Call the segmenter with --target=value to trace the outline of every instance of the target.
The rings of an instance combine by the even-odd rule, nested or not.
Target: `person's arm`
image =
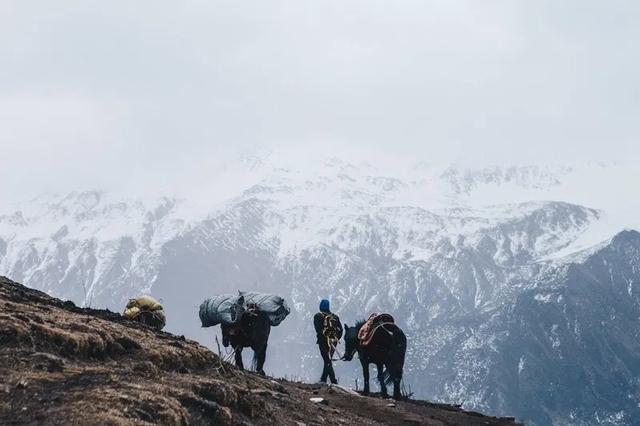
[[[314,327],[317,335],[319,336],[322,334],[323,320],[321,312],[314,315]]]
[[[338,335],[338,339],[340,339],[341,338],[343,334],[343,330],[342,323],[339,317],[336,315],[337,320],[339,328]]]

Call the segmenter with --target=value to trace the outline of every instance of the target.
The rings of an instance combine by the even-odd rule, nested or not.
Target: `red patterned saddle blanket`
[[[381,314],[373,313],[361,328],[358,334],[358,338],[362,346],[366,346],[370,343],[375,332],[378,328],[386,324],[392,324],[395,322],[393,317],[390,314],[384,313]]]

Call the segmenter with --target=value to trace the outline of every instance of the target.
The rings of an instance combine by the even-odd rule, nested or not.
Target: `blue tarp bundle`
[[[251,304],[255,304],[259,310],[268,314],[272,326],[277,326],[289,315],[290,310],[286,302],[282,297],[275,295],[251,292],[240,292],[240,295],[244,297],[245,307]]]
[[[221,295],[205,300],[200,306],[200,310],[199,314],[203,327],[207,327],[214,326],[221,323],[228,324],[234,324],[238,323],[249,304],[255,304],[258,310],[265,312],[268,316],[272,326],[277,326],[289,315],[290,310],[284,299],[276,295],[267,294],[252,292],[239,292],[238,296],[230,295]]]
[[[205,300],[200,306],[199,315],[202,323],[202,327],[207,327],[214,326],[221,323],[230,324],[235,324],[240,321],[242,315],[245,311],[244,302],[244,297],[237,295],[221,295]]]

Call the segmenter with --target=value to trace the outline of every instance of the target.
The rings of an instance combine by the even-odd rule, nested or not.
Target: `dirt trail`
[[[301,425],[389,425],[412,424],[439,425],[514,425],[514,420],[487,417],[448,406],[412,401],[393,403],[385,399],[361,396],[340,388],[289,382],[261,377],[252,373],[241,372],[198,343],[127,321],[118,314],[106,310],[82,309],[69,302],[64,302],[0,277],[0,424],[93,424],[125,425],[132,424]],[[324,398],[324,403],[313,403],[310,398]]]

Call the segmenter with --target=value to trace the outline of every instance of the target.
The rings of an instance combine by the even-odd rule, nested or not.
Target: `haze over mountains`
[[[0,275],[83,305],[121,310],[128,298],[146,291],[164,300],[170,330],[193,337],[213,347],[213,331],[199,329],[197,305],[212,294],[248,289],[280,293],[291,302],[294,313],[273,331],[266,364],[268,373],[316,380],[319,365],[309,320],[321,297],[330,296],[335,311],[349,324],[373,311],[392,312],[410,339],[405,379],[417,396],[460,404],[494,414],[514,415],[537,424],[629,424],[640,419],[639,347],[640,287],[640,234],[630,229],[640,229],[634,218],[638,201],[633,198],[634,168],[623,164],[582,164],[471,168],[422,163],[388,169],[332,159],[305,166],[280,164],[267,158],[245,159],[242,171],[210,186],[224,189],[224,197],[213,189],[184,196],[124,197],[99,191],[74,192],[57,196],[45,195],[0,212]],[[358,363],[339,363],[337,372],[347,384],[360,374]]]

